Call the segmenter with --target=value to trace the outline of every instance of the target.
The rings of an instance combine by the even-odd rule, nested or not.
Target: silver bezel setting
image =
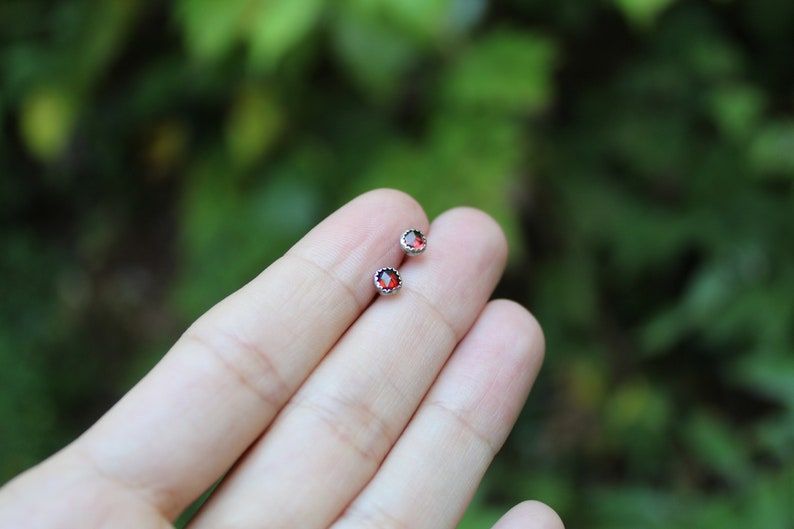
[[[387,296],[394,295],[402,286],[402,280],[401,276],[399,272],[396,268],[390,267],[379,268],[374,274],[373,277],[373,282],[376,289],[381,295]],[[398,282],[397,286],[391,289],[380,287],[378,280],[379,276],[383,271],[388,271],[392,272],[396,275]]]
[[[400,239],[400,244],[403,251],[408,255],[418,255],[425,251],[427,247],[427,238],[421,230],[413,228],[405,231],[402,235]],[[407,235],[412,232],[416,232],[417,236],[421,237],[424,242],[424,246],[420,249],[416,250],[407,244],[406,239]]]

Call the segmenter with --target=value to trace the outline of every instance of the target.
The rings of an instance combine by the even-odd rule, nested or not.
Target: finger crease
[[[343,288],[349,298],[353,300],[359,313],[366,307],[370,300],[371,296],[362,301],[358,299],[362,296],[352,286],[337,275],[310,259],[299,254],[289,251],[284,256],[296,259],[308,265],[322,274],[324,278],[329,279]]]
[[[335,402],[338,406],[330,406],[315,400],[303,399],[293,402],[292,406],[306,409],[323,422],[326,426],[341,442],[350,447],[361,457],[375,466],[378,466],[396,437],[387,424],[370,406],[362,402],[351,402],[341,398],[329,397],[328,402]]]
[[[172,490],[162,488],[156,483],[134,483],[130,480],[126,480],[109,472],[93,457],[91,453],[82,449],[79,445],[75,444],[72,448],[74,456],[85,462],[94,472],[97,478],[110,486],[139,500],[144,504],[148,505],[162,515],[170,508],[177,504]],[[104,526],[100,520],[96,526],[100,528]]]
[[[474,438],[480,441],[488,450],[491,458],[495,456],[499,449],[491,438],[482,432],[471,423],[463,414],[439,401],[433,401],[427,404],[429,407],[434,408],[445,414],[450,415],[453,419],[462,430],[467,432]]]
[[[211,353],[238,382],[253,393],[263,402],[275,408],[280,407],[291,392],[291,388],[276,368],[272,360],[266,352],[260,347],[231,333],[220,328],[216,328],[212,332],[216,334],[224,341],[228,343],[230,347],[224,347],[210,341],[199,333],[186,333],[182,338],[193,342]],[[257,376],[253,376],[249,370],[244,369],[233,360],[229,358],[231,351],[238,351],[258,364]]]
[[[451,323],[444,313],[420,291],[416,290],[411,292],[420,303],[433,313],[437,320],[440,321],[447,330],[454,338],[454,343],[458,343],[464,334],[463,330],[457,330],[455,326]]]
[[[350,521],[354,522],[353,525],[366,527],[370,529],[408,529],[410,525],[394,515],[388,512],[381,506],[374,503],[368,503],[367,509],[354,503],[343,516]]]

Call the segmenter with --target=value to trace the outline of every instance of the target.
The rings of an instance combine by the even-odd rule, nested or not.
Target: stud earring
[[[392,267],[385,267],[376,271],[373,277],[373,282],[376,289],[381,295],[394,295],[402,286],[402,280],[398,270]],[[427,244],[427,238],[419,229],[408,229],[400,236],[400,245],[402,249],[407,255],[412,256],[417,255],[425,251]]]
[[[409,229],[403,233],[400,239],[400,244],[403,251],[410,256],[417,255],[425,251],[427,244],[427,238],[419,229]]]
[[[402,279],[397,269],[390,267],[386,267],[378,270],[373,277],[374,286],[381,295],[394,295],[402,286]]]

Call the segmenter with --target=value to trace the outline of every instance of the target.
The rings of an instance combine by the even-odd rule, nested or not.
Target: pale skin
[[[168,529],[179,514],[227,471],[225,479],[188,527],[192,529],[355,529],[428,529],[455,528],[484,473],[514,423],[540,367],[544,350],[543,335],[535,319],[521,306],[506,300],[488,301],[505,265],[507,246],[499,226],[483,212],[462,207],[442,214],[431,224],[415,199],[394,190],[377,190],[358,197],[318,225],[281,258],[252,281],[208,311],[188,329],[158,365],[90,429],[70,445],[0,489],[0,529]],[[514,507],[493,527],[497,529],[560,529],[563,525],[551,508],[530,500]],[[394,296],[375,298],[371,274],[385,265],[400,268],[405,286]],[[405,257],[397,244],[401,232],[416,227],[428,235],[428,250],[418,257]]]

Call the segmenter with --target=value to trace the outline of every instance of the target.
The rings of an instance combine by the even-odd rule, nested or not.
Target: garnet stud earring
[[[376,271],[373,277],[373,282],[376,289],[381,295],[394,295],[402,286],[402,279],[397,269],[390,267],[386,267]],[[400,245],[403,251],[408,255],[417,255],[423,252],[427,246],[427,239],[423,233],[417,229],[409,229],[404,232],[400,239]]]
[[[421,231],[417,229],[409,229],[403,233],[400,239],[400,244],[404,252],[408,255],[417,255],[423,252],[427,246],[427,239]]]
[[[393,295],[402,287],[402,279],[397,269],[389,267],[379,269],[374,275],[373,280],[374,284],[379,293],[383,295]]]

